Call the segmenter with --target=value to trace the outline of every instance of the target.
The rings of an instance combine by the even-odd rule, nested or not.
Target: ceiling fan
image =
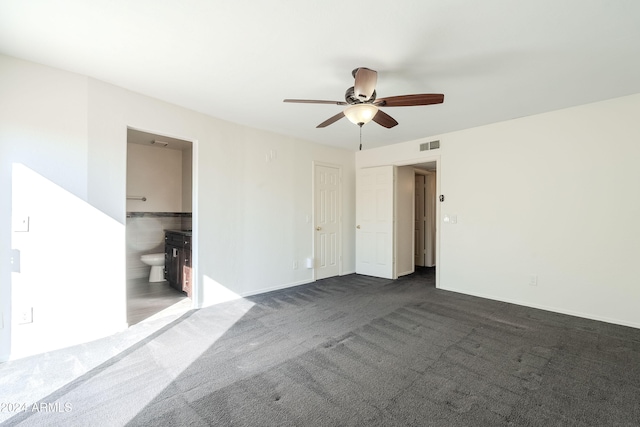
[[[352,74],[355,80],[354,86],[348,88],[345,94],[345,101],[308,100],[302,99],[285,99],[284,102],[295,103],[322,104],[333,104],[347,106],[343,111],[331,117],[318,125],[317,128],[323,128],[337,121],[345,116],[353,123],[361,127],[372,120],[382,126],[388,128],[396,126],[399,122],[378,108],[380,107],[418,106],[444,103],[444,94],[416,94],[376,98],[375,88],[377,81],[377,72],[368,68],[362,67],[353,70]]]

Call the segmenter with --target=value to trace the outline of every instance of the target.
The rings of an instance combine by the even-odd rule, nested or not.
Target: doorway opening
[[[436,267],[435,255],[436,233],[436,164],[433,162],[425,164],[414,166],[415,187],[414,222],[414,244],[415,248],[414,253],[414,265],[417,267]]]
[[[192,308],[195,274],[192,274],[193,258],[193,230],[194,160],[193,142],[149,132],[127,128],[127,169],[126,232],[126,302],[127,322],[130,326],[140,322],[186,311]]]
[[[434,269],[436,265],[436,214],[437,162],[433,161],[417,164],[397,166],[395,188],[395,245],[397,277],[414,273],[419,269],[429,268]]]

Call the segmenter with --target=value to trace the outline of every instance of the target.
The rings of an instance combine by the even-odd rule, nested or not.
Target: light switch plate
[[[13,227],[12,227],[14,232],[28,232],[29,230],[29,216],[25,215],[23,216],[17,216],[13,218]]]

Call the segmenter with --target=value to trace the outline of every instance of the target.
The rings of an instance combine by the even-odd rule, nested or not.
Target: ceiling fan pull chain
[[[360,134],[360,144],[359,149],[361,152],[362,148],[362,124],[359,124]]]

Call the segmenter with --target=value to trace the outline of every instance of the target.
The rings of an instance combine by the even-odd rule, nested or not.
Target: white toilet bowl
[[[149,282],[159,282],[164,281],[164,271],[165,253],[155,253],[153,254],[147,254],[141,256],[141,261],[146,264],[151,266],[149,277]]]

